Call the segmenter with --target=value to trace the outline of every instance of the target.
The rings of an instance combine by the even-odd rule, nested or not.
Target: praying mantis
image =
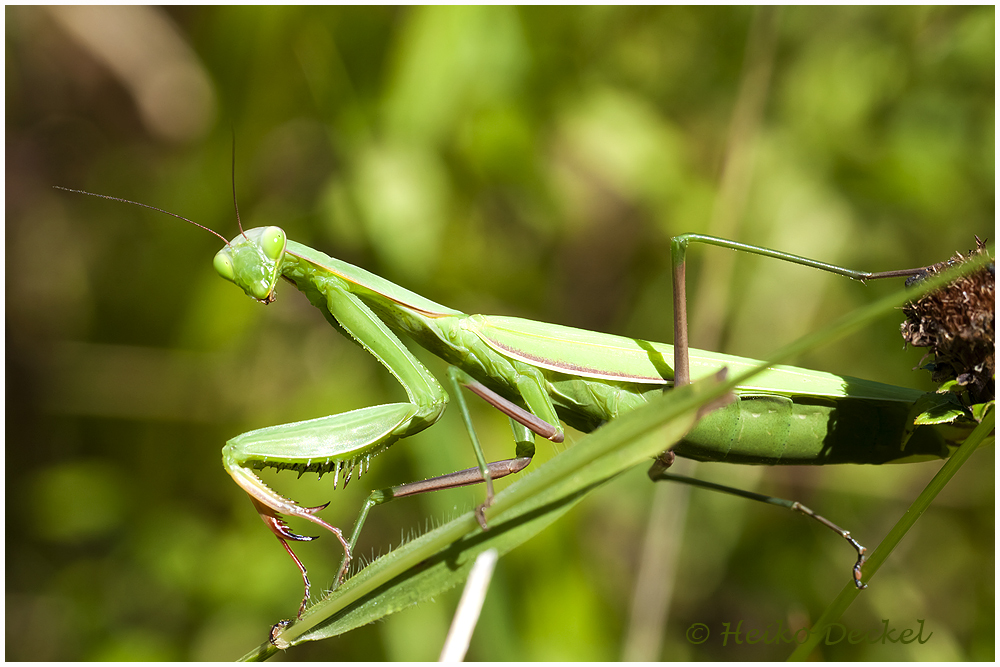
[[[371,354],[399,381],[409,400],[250,431],[228,441],[223,450],[223,464],[300,570],[305,591],[299,610],[300,618],[310,599],[310,578],[290,543],[315,539],[292,532],[285,519],[292,516],[320,526],[340,542],[344,555],[337,582],[343,581],[369,510],[401,496],[485,482],[487,496],[475,515],[483,529],[489,529],[484,512],[493,500],[492,480],[521,471],[532,461],[535,434],[557,443],[564,439],[564,423],[586,433],[646,404],[654,396],[727,367],[735,374],[758,365],[754,360],[692,349],[688,347],[684,280],[685,252],[691,242],[750,252],[837,273],[859,280],[918,275],[924,268],[878,273],[856,272],[793,255],[702,235],[685,235],[673,238],[675,346],[510,317],[469,315],[430,300],[363,269],[291,240],[281,228],[272,226],[243,231],[229,241],[206,226],[226,244],[213,259],[217,273],[263,305],[274,301],[279,278],[301,290],[332,326]],[[654,464],[652,478],[693,482],[664,472],[674,455],[709,461],[761,464],[881,463],[947,457],[977,423],[946,397],[854,378],[785,366],[773,366],[736,391],[736,401],[702,419],[673,450]],[[306,507],[272,490],[254,471],[266,468],[333,474],[333,487],[368,469],[373,458],[397,441],[428,428],[440,419],[450,399],[446,389],[402,342],[406,337],[449,364],[448,382],[468,424],[478,466],[428,480],[371,492],[349,537],[317,514],[326,506]],[[487,463],[471,426],[461,393],[464,387],[510,417],[516,445],[514,458]],[[858,553],[852,576],[861,589],[865,549],[844,530],[797,503],[785,505],[819,520],[851,543]],[[953,410],[949,420],[915,425],[916,418],[947,403]],[[153,209],[201,225],[154,207],[103,195],[95,195]]]

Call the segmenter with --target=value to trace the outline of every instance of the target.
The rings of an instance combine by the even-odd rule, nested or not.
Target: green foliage
[[[211,270],[219,239],[188,225],[144,210],[55,192],[51,185],[83,188],[158,205],[233,236],[230,169],[232,133],[237,136],[236,183],[244,226],[279,225],[291,236],[462,311],[506,314],[669,342],[669,236],[685,232],[716,233],[711,221],[734,209],[736,239],[871,271],[927,265],[973,247],[994,225],[994,8],[782,8],[774,19],[770,74],[763,86],[745,67],[746,44],[762,20],[751,8],[397,8],[247,7],[108,9],[89,23],[68,9],[8,7],[7,15],[7,658],[41,660],[233,659],[264,640],[271,623],[294,614],[300,590],[297,573],[218,462],[225,439],[247,430],[397,400],[399,388],[373,360],[341,337],[292,289],[266,308],[252,302]],[[470,659],[605,660],[620,659],[655,490],[640,468],[623,473],[499,562]],[[802,519],[732,498],[694,491],[679,533],[663,536],[681,552],[659,659],[784,659],[787,647],[689,643],[684,633],[693,623],[804,624],[819,614],[848,577],[847,547]],[[927,644],[822,647],[830,659],[993,659],[993,450],[961,470],[841,621],[855,629],[878,628],[886,617],[903,628],[922,618],[935,635]],[[711,297],[713,270],[692,271],[691,307],[718,315],[718,338],[695,332],[694,345],[757,358],[894,287],[858,284],[752,258],[737,258],[730,299]],[[801,500],[873,545],[888,531],[940,464],[800,470],[703,465],[699,476]],[[313,477],[269,476],[267,482],[309,504],[333,503],[323,514],[333,525],[349,526],[368,490],[471,466],[472,456],[458,413],[380,456],[365,477],[334,493]],[[293,648],[292,659],[433,659],[438,655],[457,592],[331,640]],[[798,365],[927,389],[918,351],[900,352],[899,317],[889,318],[796,361]],[[474,506],[482,490],[467,489],[405,500],[372,511],[360,556],[385,552]],[[512,450],[507,420],[474,403],[474,417],[489,457],[506,458]],[[338,545],[326,536],[300,550],[318,587],[331,582],[339,562]],[[741,125],[735,110],[757,91],[760,113]],[[726,187],[721,175],[728,164],[749,165],[746,178]],[[706,265],[724,251],[703,250],[691,262]],[[121,31],[174,39],[116,39]],[[543,444],[533,469],[558,452]],[[88,42],[86,24],[110,31]]]

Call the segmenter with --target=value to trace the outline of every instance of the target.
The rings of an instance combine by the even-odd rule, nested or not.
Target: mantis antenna
[[[220,234],[212,229],[180,215],[165,210],[154,206],[118,197],[58,186],[53,186],[55,189],[102,198],[142,207],[156,211],[182,220],[210,232],[222,240],[227,247],[231,244]]]
[[[233,130],[232,141],[232,154],[231,177],[234,205],[235,212],[238,225],[241,235],[247,238],[242,226],[238,208],[235,181],[235,164],[236,160],[235,147],[236,141],[235,134],[235,130]]]

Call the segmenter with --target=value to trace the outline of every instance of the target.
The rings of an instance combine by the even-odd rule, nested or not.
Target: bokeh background
[[[7,8],[6,18],[6,657],[19,660],[235,659],[265,639],[270,625],[295,613],[300,593],[298,573],[219,463],[225,439],[247,430],[400,399],[401,389],[375,360],[337,334],[289,285],[265,308],[216,276],[210,262],[220,243],[207,232],[151,211],[53,190],[55,184],[129,198],[185,215],[232,238],[231,150],[236,140],[235,179],[244,226],[281,225],[292,237],[465,312],[509,314],[655,340],[672,339],[668,239],[679,232],[708,232],[873,271],[943,261],[994,231],[994,8],[243,8]],[[838,538],[798,516],[735,498],[652,485],[638,468],[595,493],[568,516],[500,562],[468,657],[493,660],[782,659],[790,645],[722,645],[722,623],[761,629],[808,625],[848,580],[852,553]],[[956,660],[994,658],[994,463],[992,449],[979,452],[935,503],[842,620],[850,630],[924,627],[924,644],[837,644],[816,654],[829,659]],[[723,251],[695,248],[690,289],[696,346],[758,357],[891,290]],[[927,465],[774,469],[702,464],[693,474],[802,500],[875,546],[938,468]],[[349,526],[368,490],[473,465],[462,423],[453,409],[437,426],[385,452],[362,480],[335,492],[313,476],[267,475],[279,489],[310,505],[333,500],[325,518]],[[458,590],[340,638],[292,649],[286,659],[424,660],[437,658],[458,597]],[[919,349],[903,351],[896,316],[803,358],[798,365],[928,389]],[[397,502],[373,511],[358,551],[367,559],[480,502],[482,490],[465,489]],[[512,454],[507,420],[473,401],[474,417],[490,457]],[[337,544],[326,537],[298,548],[317,585],[329,585],[340,557]],[[710,640],[696,646],[684,637],[694,622],[709,625]],[[559,453],[540,441],[539,461]],[[437,374],[444,365],[417,352]]]

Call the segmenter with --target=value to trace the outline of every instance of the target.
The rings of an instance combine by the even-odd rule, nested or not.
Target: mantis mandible
[[[373,355],[402,385],[408,400],[247,432],[228,441],[223,450],[223,464],[298,567],[306,590],[298,612],[301,617],[311,596],[308,573],[289,543],[316,539],[293,533],[284,517],[298,517],[322,527],[336,537],[345,552],[337,582],[347,575],[352,552],[370,508],[401,496],[485,482],[487,497],[476,513],[484,530],[487,526],[482,512],[493,498],[492,480],[523,470],[534,455],[534,434],[557,443],[564,439],[563,422],[585,433],[645,404],[652,395],[727,367],[737,373],[758,363],[752,360],[688,348],[684,284],[685,248],[694,242],[741,250],[807,265],[861,280],[919,274],[924,268],[875,274],[856,272],[801,257],[706,236],[686,235],[673,239],[675,346],[510,317],[469,315],[437,303],[367,271],[289,239],[281,228],[272,226],[242,231],[230,241],[209,228],[158,208],[105,195],[93,195],[161,211],[212,232],[226,243],[213,259],[216,272],[262,304],[273,303],[280,278],[302,291],[333,327]],[[787,366],[774,366],[738,390],[737,401],[703,419],[677,447],[656,462],[649,476],[720,488],[663,472],[675,455],[704,460],[759,464],[883,463],[908,459],[946,458],[975,423],[960,417],[947,424],[913,425],[929,395],[917,390]],[[333,475],[333,487],[368,469],[371,459],[397,441],[432,426],[443,414],[450,395],[400,339],[408,338],[449,364],[449,380],[467,423],[479,466],[428,480],[371,492],[349,538],[317,515],[326,506],[306,507],[273,491],[253,472],[266,467]],[[510,417],[516,444],[515,458],[487,463],[472,429],[460,390],[465,387]],[[853,578],[860,589],[865,550],[847,532],[797,503],[776,501],[816,519],[845,538],[858,552]]]

